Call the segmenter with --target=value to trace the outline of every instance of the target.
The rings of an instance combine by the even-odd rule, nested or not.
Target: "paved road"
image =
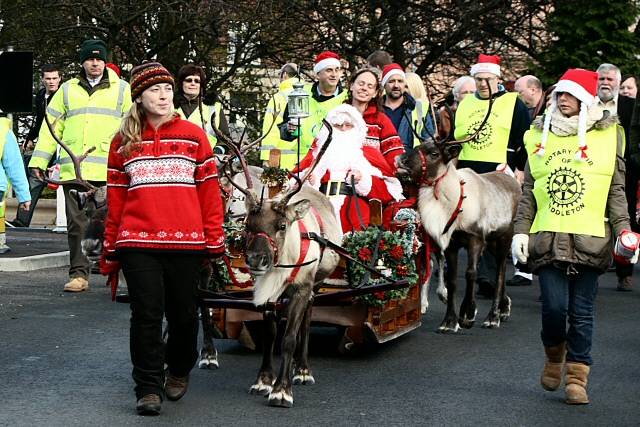
[[[434,332],[442,317],[444,307],[434,299],[421,328],[401,338],[357,356],[338,356],[335,351],[337,337],[330,328],[314,332],[311,364],[318,384],[295,387],[295,405],[289,410],[267,407],[264,399],[246,394],[257,372],[260,356],[231,341],[219,341],[221,369],[216,371],[193,370],[190,392],[179,402],[166,402],[161,417],[146,419],[135,415],[128,349],[128,306],[111,302],[97,275],[89,292],[81,295],[63,294],[64,268],[27,273],[0,273],[0,425],[20,426],[221,425],[272,425],[276,426],[453,425],[529,426],[566,425],[623,426],[640,425],[640,364],[640,289],[631,293],[615,293],[615,278],[612,272],[603,277],[599,294],[593,368],[590,387],[591,406],[569,407],[562,402],[563,392],[545,393],[537,383],[543,357],[539,341],[539,310],[536,287],[509,288],[514,302],[512,319],[499,330],[472,329],[456,336],[440,335]],[[478,316],[484,317],[488,309],[488,301],[480,300]]]

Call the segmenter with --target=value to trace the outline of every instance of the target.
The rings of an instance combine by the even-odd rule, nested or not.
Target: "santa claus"
[[[365,145],[367,126],[359,111],[351,105],[343,104],[328,112],[326,119],[332,127],[332,139],[326,151],[311,174],[307,183],[329,197],[334,207],[336,215],[344,232],[361,230],[369,225],[369,200],[378,199],[385,205],[393,201],[403,200],[401,184],[379,150]],[[306,169],[310,167],[327,138],[329,133],[324,127],[313,143],[309,152],[300,163],[299,172],[304,175]],[[298,173],[298,167],[291,172]]]

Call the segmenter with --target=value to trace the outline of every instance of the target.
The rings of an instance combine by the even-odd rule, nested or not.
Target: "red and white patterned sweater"
[[[224,253],[223,207],[216,166],[210,144],[204,131],[196,125],[177,116],[155,129],[149,125],[145,126],[141,144],[125,159],[121,149],[121,135],[117,134],[112,141],[108,158],[107,191],[108,212],[105,228],[104,252],[106,257],[114,257],[116,250],[132,248],[172,251],[193,251],[212,254]]]

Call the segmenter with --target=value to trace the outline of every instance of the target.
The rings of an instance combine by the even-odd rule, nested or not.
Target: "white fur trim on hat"
[[[326,68],[333,66],[334,67],[341,67],[341,64],[339,60],[335,58],[326,58],[320,61],[315,64],[313,69],[316,74],[317,74]]]
[[[500,65],[492,63],[477,63],[471,67],[470,74],[472,77],[479,73],[485,72],[493,74],[499,77],[501,76]]]
[[[404,80],[406,77],[404,71],[396,69],[391,69],[387,74],[383,76],[381,84],[384,86],[390,78],[394,75],[401,75]]]
[[[589,108],[595,100],[595,96],[589,93],[583,86],[576,82],[571,80],[560,80],[557,84],[553,92],[555,94],[559,92],[566,92],[574,96],[580,101],[585,103]]]

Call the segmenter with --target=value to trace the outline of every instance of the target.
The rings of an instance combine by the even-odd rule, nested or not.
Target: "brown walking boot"
[[[168,399],[172,401],[176,401],[183,397],[187,390],[188,386],[189,376],[179,377],[168,374],[165,384],[165,393]]]
[[[589,366],[581,363],[567,362],[566,365],[566,374],[565,381],[566,385],[565,392],[566,398],[565,402],[568,404],[588,404],[589,402],[588,396],[586,390],[590,368]]]
[[[137,400],[136,408],[138,415],[159,415],[161,408],[161,399],[159,395],[155,394],[148,394]]]
[[[89,285],[88,281],[84,278],[80,277],[76,277],[71,279],[64,286],[64,292],[81,292],[89,289]]]
[[[552,347],[545,347],[546,360],[544,366],[540,381],[543,388],[548,391],[554,391],[558,389],[562,381],[562,377],[565,361],[566,347],[564,342]]]
[[[632,276],[626,276],[624,277],[618,277],[618,284],[616,289],[617,291],[628,292],[633,290],[633,285]]]

